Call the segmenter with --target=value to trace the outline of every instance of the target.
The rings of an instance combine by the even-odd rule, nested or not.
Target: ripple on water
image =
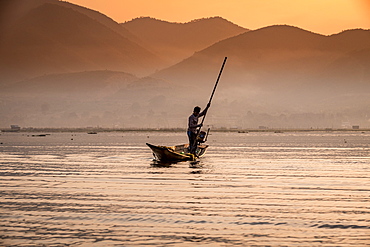
[[[365,139],[369,134],[350,135],[346,136],[348,143],[341,142],[342,137],[328,133],[286,133],[273,134],[255,133],[239,135],[234,133],[214,133],[206,156],[198,163],[154,164],[150,150],[144,145],[150,134],[116,133],[89,135],[75,134],[75,142],[70,141],[70,134],[60,133],[43,138],[32,138],[9,133],[1,137],[8,138],[0,148],[1,224],[2,240],[5,245],[21,246],[38,245],[110,246],[119,245],[229,246],[304,245],[366,246],[370,243],[369,195],[370,189],[370,148]],[[170,135],[161,132],[157,139],[165,138],[175,143],[183,142],[183,133]]]

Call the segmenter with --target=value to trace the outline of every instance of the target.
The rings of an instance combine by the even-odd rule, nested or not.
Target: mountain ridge
[[[139,17],[127,22],[120,24],[141,40],[143,46],[148,46],[158,54],[163,54],[165,55],[169,65],[176,63],[190,56],[195,52],[203,49],[221,40],[249,31],[249,30],[241,27],[221,17],[214,17],[197,19],[184,23],[169,22],[149,17]]]
[[[247,32],[216,43],[177,64],[157,72],[152,76],[165,79],[181,85],[185,84],[194,90],[194,94],[206,94],[208,89],[212,87],[224,56],[229,58],[221,78],[222,83],[219,87],[222,92],[221,99],[232,99],[240,103],[236,105],[242,105],[263,111],[271,110],[287,112],[317,112],[321,110],[337,109],[346,109],[348,102],[337,102],[347,94],[356,95],[357,99],[352,99],[361,110],[365,105],[370,103],[370,30],[357,30],[344,32],[334,36],[326,36],[313,33],[296,27],[276,25]],[[360,36],[361,40],[347,43],[351,35]],[[243,112],[242,108],[237,107],[239,114]],[[296,44],[297,40],[302,42]],[[362,101],[362,105],[357,104]]]
[[[241,34],[218,42],[195,54],[191,57],[177,64],[156,73],[159,76],[163,75],[165,71],[180,67],[183,63],[184,67],[189,68],[190,60],[208,60],[212,62],[210,66],[216,67],[217,61],[221,61],[223,57],[227,56],[241,63],[247,64],[257,69],[262,61],[267,61],[278,66],[282,62],[286,62],[295,57],[300,59],[311,57],[324,56],[326,62],[334,61],[337,56],[346,54],[352,51],[357,51],[370,48],[370,30],[363,30],[361,29],[349,31],[345,31],[335,35],[329,36],[318,34],[296,27],[285,25],[273,25]],[[348,41],[348,34],[360,34],[361,38],[358,42]],[[194,69],[199,68],[199,65],[193,65]],[[243,66],[245,70],[249,70],[250,67]]]
[[[98,21],[70,7],[55,1],[45,2],[37,1],[36,6],[27,11],[12,23],[12,29],[8,29],[1,44],[0,51],[1,55],[0,62],[3,75],[9,74],[8,78],[14,76],[17,80],[49,73],[67,72],[102,69],[125,70],[123,71],[139,74],[146,74],[154,70],[161,63],[161,59],[136,43]],[[117,24],[117,28],[122,28]]]

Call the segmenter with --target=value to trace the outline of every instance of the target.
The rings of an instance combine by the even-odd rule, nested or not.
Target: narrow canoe
[[[188,144],[185,144],[173,146],[159,146],[146,143],[151,149],[156,160],[162,162],[171,162],[188,161],[192,161],[196,160],[197,157],[200,157],[204,155],[206,150],[208,147],[208,145],[198,145],[198,147],[195,155],[188,152]]]

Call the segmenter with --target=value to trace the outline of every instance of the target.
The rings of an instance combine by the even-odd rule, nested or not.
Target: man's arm
[[[199,115],[199,117],[204,116],[207,112],[210,106],[210,103],[208,103],[206,107]]]

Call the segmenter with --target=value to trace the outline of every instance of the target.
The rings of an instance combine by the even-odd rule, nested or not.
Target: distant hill
[[[307,77],[318,76],[327,72],[329,68],[335,66],[336,62],[346,59],[355,59],[363,73],[367,73],[370,64],[366,63],[368,56],[366,50],[370,49],[370,30],[355,30],[345,31],[339,34],[328,36],[317,34],[291,26],[272,26],[248,32],[219,42],[195,54],[182,62],[156,73],[156,76],[181,83],[196,83],[209,80],[215,77],[222,61],[225,56],[229,57],[226,72],[230,78],[230,85],[241,86],[245,83],[270,84],[277,84],[289,78],[301,79]],[[263,80],[267,75],[271,80]],[[254,78],[249,81],[248,77]],[[282,76],[282,80],[278,79]]]
[[[1,83],[8,79],[20,79],[52,73],[73,72],[88,70],[97,70],[101,69],[118,70],[140,75],[149,73],[159,67],[162,60],[130,39],[133,35],[109,18],[97,12],[64,2],[53,0],[46,1],[38,0],[6,0],[2,2],[8,12],[14,11],[16,17],[9,18],[1,27],[2,35],[0,46],[0,61],[1,73],[3,77]]]
[[[317,34],[291,26],[271,26],[264,28],[247,32],[217,43],[197,53],[180,63],[158,72],[154,76],[193,88],[194,94],[201,91],[205,95],[207,90],[212,88],[224,57],[229,58],[224,71],[219,89],[224,99],[241,100],[238,105],[244,105],[246,109],[250,108],[273,111],[316,111],[332,109],[343,109],[349,106],[351,100],[342,101],[338,99],[350,93],[360,108],[370,104],[370,30],[349,30],[336,35],[326,36]]]
[[[204,49],[213,44],[220,41],[237,35],[249,31],[249,30],[241,27],[227,20],[220,17],[204,18],[185,23],[177,23],[164,21],[148,17],[141,17],[121,24],[124,27],[140,39],[143,46],[148,47],[159,55],[166,58],[169,64],[174,64],[194,54],[194,52]]]
[[[176,63],[192,55],[195,51],[203,49],[219,41],[247,31],[247,30],[219,17],[197,20],[187,23],[180,24],[161,21],[150,18],[138,18],[123,24],[119,24],[108,17],[96,11],[66,2],[55,0],[3,0],[0,4],[2,15],[0,26],[2,37],[0,41],[0,85],[51,73],[63,73],[105,69],[122,71],[143,76]]]

